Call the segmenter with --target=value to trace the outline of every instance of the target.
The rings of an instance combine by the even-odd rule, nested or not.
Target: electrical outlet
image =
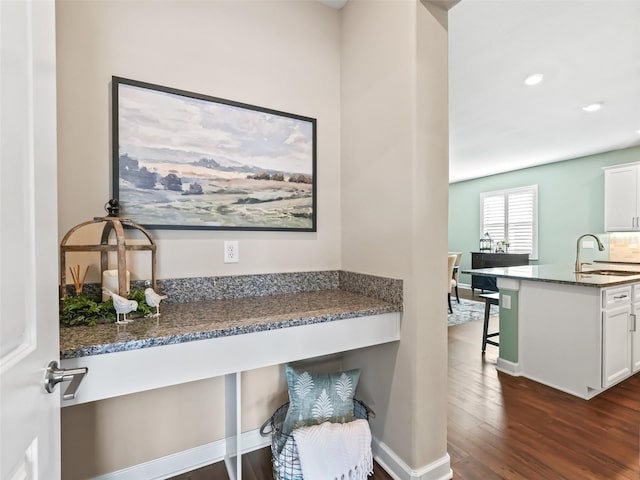
[[[582,242],[581,247],[584,249],[591,249],[595,248],[595,244],[593,240],[582,240]]]
[[[239,263],[239,241],[224,241],[224,263]]]
[[[510,295],[502,294],[501,298],[501,302],[500,307],[506,309],[511,309],[511,297]]]

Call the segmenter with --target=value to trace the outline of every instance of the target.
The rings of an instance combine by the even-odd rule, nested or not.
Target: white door
[[[0,0],[0,433],[0,480],[31,479],[60,480],[60,394],[46,394],[43,385],[44,372],[50,360],[58,360],[59,337],[57,307],[58,292],[56,119],[55,46],[55,7],[53,0]]]

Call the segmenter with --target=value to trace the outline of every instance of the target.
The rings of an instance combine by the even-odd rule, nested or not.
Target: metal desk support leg
[[[237,372],[225,375],[225,408],[226,426],[225,430],[226,444],[225,464],[229,475],[230,480],[242,480],[242,463],[241,454],[242,452],[240,443],[241,435],[241,373]]]

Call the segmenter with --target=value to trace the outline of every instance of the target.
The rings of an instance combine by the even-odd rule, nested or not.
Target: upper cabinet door
[[[604,184],[605,208],[605,231],[627,231],[640,230],[638,207],[638,176],[640,171],[637,164],[627,166],[623,166],[616,168],[606,169],[604,173],[605,185]]]

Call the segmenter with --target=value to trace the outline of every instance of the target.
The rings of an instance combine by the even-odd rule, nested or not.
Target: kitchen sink
[[[626,271],[618,270],[603,269],[599,270],[584,271],[581,273],[586,274],[602,275],[613,276],[625,276],[640,275],[640,271]]]

